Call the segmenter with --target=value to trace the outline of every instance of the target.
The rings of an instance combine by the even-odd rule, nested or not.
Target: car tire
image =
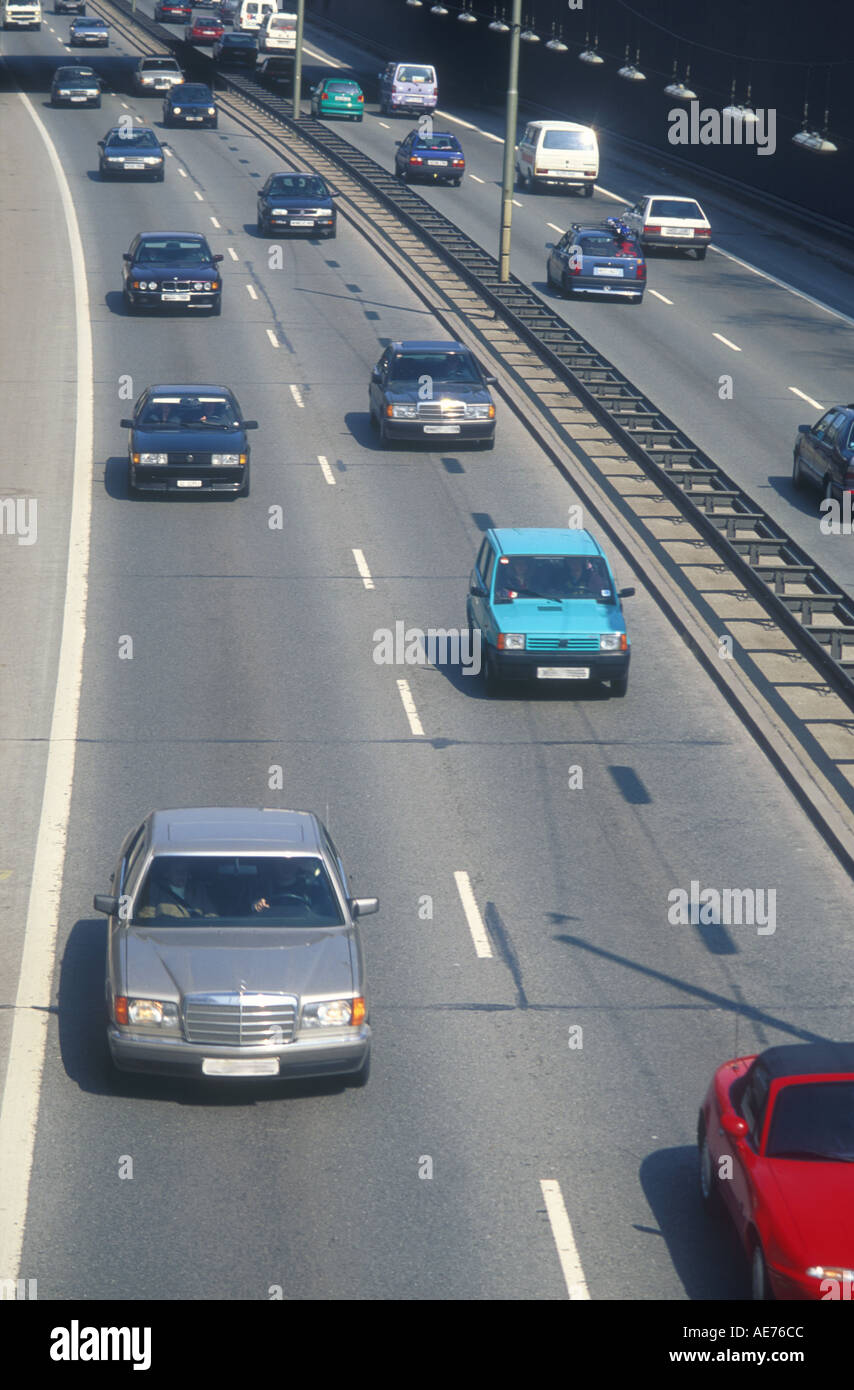
[[[806,479],[803,472],[799,453],[795,449],[793,456],[792,482],[794,487],[799,490],[803,490],[806,485]]]
[[[699,248],[694,248],[694,255],[697,261],[701,261],[706,258],[707,250],[706,246]]]
[[[251,477],[248,471],[247,471],[244,483],[242,487],[236,495],[237,497],[244,498],[248,498],[250,495],[251,481]]]
[[[256,221],[256,227],[258,234],[263,236],[268,234],[265,220],[259,212]]]
[[[609,683],[610,693],[612,697],[621,698],[626,695],[628,686],[628,673],[622,677],[611,679]]]
[[[218,129],[218,118],[214,118],[210,127],[213,131]]]
[[[93,107],[96,109],[100,109],[102,105],[102,100],[100,96],[93,102]]]
[[[364,118],[362,114],[358,115],[357,115],[355,119],[356,119],[357,123],[362,123]]]
[[[52,96],[51,99],[50,104],[52,108],[58,108],[59,104],[58,100]]]
[[[714,1165],[705,1130],[705,1125],[701,1122],[698,1132],[699,1181],[701,1197],[704,1209],[711,1214],[718,1214],[722,1208],[721,1196],[715,1176]]]
[[[751,1285],[752,1297],[754,1301],[773,1301],[773,1294],[768,1275],[767,1266],[760,1241],[757,1239],[754,1245],[751,1258]]]
[[[165,176],[165,170],[161,169],[156,173],[154,177],[154,181],[160,182],[164,182]]]
[[[494,434],[487,439],[479,442],[479,446],[482,451],[490,451],[494,449],[495,445],[495,436]]]
[[[367,1084],[370,1076],[371,1054],[369,1050],[364,1062],[357,1072],[347,1078],[347,1086],[353,1088],[364,1088]]]
[[[393,442],[389,438],[386,429],[386,424],[381,418],[378,422],[378,429],[379,447],[385,451],[393,447]]]
[[[500,687],[500,678],[497,672],[494,659],[487,643],[482,640],[483,658],[482,668],[481,668],[484,686],[487,694],[494,695]]]
[[[583,193],[585,197],[590,198],[594,195],[594,186],[595,185],[591,184],[584,185]]]
[[[211,308],[211,316],[221,316],[222,300],[221,293],[214,298]]]
[[[563,275],[561,280],[560,289],[561,295],[568,300],[573,298],[573,291],[571,287],[568,283],[565,275]]]
[[[137,307],[133,302],[127,290],[123,288],[123,300],[126,314],[129,316],[135,316]]]
[[[129,465],[127,479],[127,491],[129,498],[135,498],[139,496],[139,490],[136,485],[133,472]]]
[[[99,166],[99,173],[101,180],[105,181],[109,181],[112,177],[112,171],[108,170],[102,166]]]
[[[835,501],[835,498],[832,479],[829,475],[824,481],[823,492],[822,496],[824,501]]]
[[[451,181],[453,187],[459,188],[462,183],[462,178],[456,178]]]
[[[629,302],[634,305],[638,305],[642,303],[643,299],[643,294],[638,294],[632,296]]]
[[[329,240],[336,239],[337,233],[337,228],[333,227],[332,229],[324,233],[324,239]]]

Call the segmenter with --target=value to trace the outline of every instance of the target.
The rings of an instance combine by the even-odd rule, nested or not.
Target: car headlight
[[[319,217],[330,217],[334,214],[331,208],[325,209],[318,209],[315,215]]]
[[[168,461],[168,455],[165,453],[141,453],[138,457],[140,465],[147,466],[166,466]]]
[[[241,457],[245,463],[245,456],[241,456],[237,454],[212,454],[211,459],[212,466],[235,467],[241,463]]]
[[[504,650],[524,650],[525,646],[525,634],[503,634],[503,641],[502,645]]]
[[[208,115],[212,116],[216,114],[216,111],[215,107],[209,107],[208,110]]]
[[[120,163],[124,161],[124,156],[107,156],[108,162],[116,163]]]
[[[179,1025],[179,1016],[177,1003],[169,1001],[129,998],[127,1002],[127,1016],[129,1024],[139,1026],[157,1026],[165,1028],[177,1029]]]
[[[365,1015],[365,998],[356,997],[309,1003],[303,1005],[302,1018],[302,1028],[359,1026],[363,1022]]]
[[[408,418],[415,418],[417,414],[417,409],[416,404],[394,404],[390,407],[391,413],[391,418],[399,419]]]
[[[490,404],[467,404],[465,410],[466,418],[473,419],[490,419],[494,417],[494,407]]]
[[[602,633],[599,640],[600,651],[616,651],[621,649],[621,642],[622,634],[616,632]]]
[[[60,89],[57,94],[61,97],[70,97],[71,93],[70,89]]]
[[[806,1269],[805,1273],[809,1277],[820,1279],[833,1279],[839,1281],[845,1280],[854,1281],[854,1270],[835,1267],[814,1266]]]
[[[182,108],[176,105],[172,109],[173,114],[178,115],[182,113]]]

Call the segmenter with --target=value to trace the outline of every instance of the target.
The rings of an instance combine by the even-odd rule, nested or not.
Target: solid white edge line
[[[396,683],[410,727],[411,733],[416,737],[424,737],[424,732],[407,679],[398,679]]]
[[[563,234],[563,229],[557,225],[550,222],[546,224],[548,228],[560,234]]]
[[[374,582],[363,552],[361,549],[353,548],[352,553],[354,557],[357,568],[362,579],[366,590],[373,590],[375,587]]]
[[[267,328],[266,333],[271,344],[274,348],[278,348],[279,344],[275,334],[271,329]]]
[[[92,499],[93,421],[93,367],[91,317],[82,240],[68,180],[47,130],[26,94],[18,93],[46,148],[59,189],[71,255],[76,321],[76,410],[67,567],[56,684],[21,963],[0,1120],[0,1277],[17,1279],[25,1228],[50,1010],[71,798],[74,780],[86,621]]]
[[[825,408],[822,404],[799,389],[790,385],[787,389],[814,408],[819,411],[823,411]]]
[[[590,1300],[590,1294],[581,1264],[572,1229],[559,1184],[556,1180],[540,1180],[540,1186],[568,1293],[569,1300]]]
[[[468,873],[464,871],[454,871],[454,878],[468,926],[472,937],[476,953],[479,958],[492,958],[493,955],[484,923],[472,889]]]
[[[325,456],[319,455],[318,460],[321,470],[327,484],[336,485],[336,480],[333,474],[327,459]]]

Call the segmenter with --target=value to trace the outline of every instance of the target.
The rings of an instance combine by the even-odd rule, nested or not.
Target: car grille
[[[599,652],[599,635],[568,636],[546,635],[544,636],[528,636],[526,640],[526,649],[533,651],[558,651],[563,650],[581,652]]]
[[[294,995],[245,992],[186,996],[184,1004],[184,1025],[186,1038],[190,1043],[215,1046],[252,1046],[275,1045],[292,1041],[295,1029],[298,1000]]]
[[[417,414],[419,419],[440,421],[459,420],[465,418],[465,403],[460,401],[450,401],[443,406],[442,402],[438,400],[432,401],[419,401],[417,407]]]
[[[194,280],[165,279],[160,282],[160,289],[169,292],[187,292],[193,290]],[[200,279],[198,283],[203,283]]]
[[[168,452],[168,466],[197,468],[211,466],[212,453],[208,452]]]

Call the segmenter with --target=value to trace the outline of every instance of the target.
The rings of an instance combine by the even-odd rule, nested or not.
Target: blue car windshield
[[[535,598],[559,601],[570,599],[591,599],[603,604],[614,605],[616,601],[611,579],[604,561],[598,556],[547,556],[526,555],[520,556],[500,557],[496,568],[494,584],[494,597],[500,601],[517,598]]]
[[[305,928],[343,926],[343,915],[324,862],[316,855],[271,856],[219,855],[163,855],[155,858],[134,903],[133,924],[141,926],[176,927],[201,926]]]
[[[212,93],[208,87],[198,84],[180,84],[179,88],[173,88],[169,96],[175,105],[192,101],[209,104],[213,103]]]
[[[136,264],[196,264],[210,261],[210,254],[206,245],[198,240],[161,239],[154,241],[149,239],[140,245],[135,257]]]
[[[143,428],[194,429],[214,427],[220,429],[235,427],[239,422],[232,404],[226,397],[206,394],[183,395],[163,393],[150,397],[136,423]]]
[[[324,198],[329,196],[323,181],[318,176],[296,175],[282,175],[274,178],[268,189],[268,195]]]
[[[398,353],[393,356],[389,365],[388,380],[391,386],[416,384],[425,376],[437,383],[456,382],[483,385],[471,355],[466,352],[419,352],[415,353]]]

